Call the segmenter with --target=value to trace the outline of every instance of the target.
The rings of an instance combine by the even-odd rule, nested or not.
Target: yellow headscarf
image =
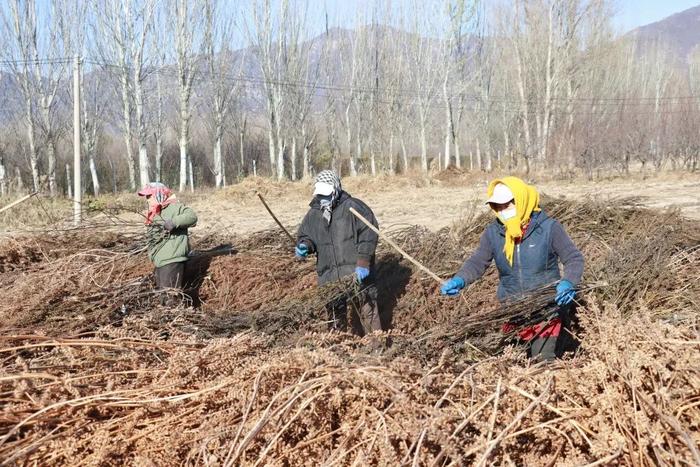
[[[529,185],[517,177],[509,176],[501,179],[496,179],[491,182],[487,190],[487,196],[491,197],[493,193],[495,186],[500,183],[506,185],[513,193],[516,210],[516,216],[504,222],[505,228],[505,242],[503,250],[507,259],[512,267],[516,239],[522,237],[522,227],[528,223],[532,213],[540,211],[539,204],[539,194],[534,186]]]

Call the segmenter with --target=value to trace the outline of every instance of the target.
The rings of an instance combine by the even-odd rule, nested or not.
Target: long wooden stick
[[[34,192],[29,194],[7,205],[2,208],[0,208],[0,213],[5,211],[21,203],[37,194],[39,192]]]
[[[442,284],[444,280],[424,266],[404,251],[389,238],[382,233],[372,224],[352,207],[348,210],[353,214],[379,236],[401,254],[404,258],[408,260],[424,272],[437,281]]]
[[[261,194],[258,191],[257,195],[267,211],[271,216],[277,224],[283,231],[287,236],[293,244],[296,244],[296,240],[294,238],[281,223],[272,211]]]

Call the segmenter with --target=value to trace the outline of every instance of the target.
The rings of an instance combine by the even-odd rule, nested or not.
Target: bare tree
[[[218,0],[210,0],[205,3],[205,29],[204,46],[210,85],[209,92],[210,103],[212,110],[212,125],[214,140],[213,154],[214,166],[215,186],[219,188],[225,185],[225,167],[222,149],[223,143],[225,121],[235,100],[239,98],[242,85],[240,78],[246,58],[243,53],[235,57],[230,48],[233,29],[233,18],[226,11]],[[234,70],[238,70],[237,76],[232,75]],[[238,59],[238,66],[233,62]]]
[[[180,129],[179,134],[180,162],[179,191],[184,190],[187,183],[188,167],[192,167],[191,160],[188,155],[189,134],[190,128],[192,86],[197,73],[203,49],[203,35],[199,33],[203,28],[205,14],[200,1],[182,0],[170,0],[170,5],[174,13],[175,19],[171,33],[176,55],[178,88],[179,116]],[[194,189],[193,183],[194,175],[190,172],[190,189]]]
[[[428,136],[431,113],[437,95],[440,82],[440,69],[438,65],[440,60],[440,53],[436,45],[435,25],[433,21],[433,16],[426,10],[431,6],[416,0],[414,6],[416,13],[410,25],[410,35],[406,47],[406,51],[410,64],[408,70],[408,81],[414,94],[413,103],[417,120],[416,124],[418,128],[421,151],[421,168],[424,172],[428,172]]]
[[[352,115],[353,105],[357,109],[360,96],[359,90],[361,79],[360,75],[363,69],[363,50],[365,29],[359,28],[351,35],[343,40],[340,51],[344,58],[339,62],[339,70],[341,82],[340,100],[343,106],[345,134],[349,160],[350,175],[355,177],[358,173],[358,158],[361,152],[361,139],[360,128],[362,121],[362,114],[358,112],[353,123]],[[358,131],[356,150],[353,155],[353,131],[354,127]]]
[[[309,150],[315,139],[315,129],[311,121],[310,116],[313,104],[325,59],[326,45],[324,41],[307,41],[294,48],[295,57],[290,57],[287,75],[287,80],[291,83],[298,83],[287,88],[287,96],[289,103],[287,110],[289,125],[289,136],[291,140],[290,163],[290,179],[295,181],[297,177],[298,145],[299,140],[302,148],[302,178],[309,178]]]
[[[451,162],[451,147],[456,148],[455,161],[457,166],[461,165],[458,152],[457,131],[458,124],[456,120],[461,119],[464,101],[464,93],[467,77],[466,69],[469,57],[465,42],[469,39],[476,23],[477,15],[476,1],[468,0],[445,0],[443,5],[449,21],[449,29],[442,45],[443,53],[443,64],[442,93],[445,109],[444,167],[448,167]]]
[[[300,60],[304,55],[307,46],[301,43],[303,35],[306,31],[305,17],[308,11],[308,3],[302,0],[292,2],[288,0],[279,0],[279,14],[273,14],[271,0],[255,0],[253,7],[253,24],[248,26],[248,35],[251,42],[263,76],[263,89],[268,121],[268,142],[271,171],[280,180],[285,177],[284,155],[287,148],[285,118],[288,114],[287,108],[290,104],[288,89],[293,79]]]
[[[19,76],[20,87],[23,97],[26,128],[29,145],[29,157],[34,189],[39,190],[39,181],[38,148],[36,138],[37,128],[42,129],[47,153],[47,172],[50,192],[53,197],[56,193],[56,171],[57,137],[55,124],[56,98],[59,85],[65,74],[68,61],[65,57],[67,36],[64,6],[60,0],[49,1],[49,11],[41,17],[37,17],[37,6],[35,0],[12,0],[9,6],[9,15],[3,14],[4,24],[10,38],[6,51],[15,76]],[[48,23],[42,25],[42,19]],[[40,118],[35,115],[38,111]]]
[[[93,192],[94,196],[99,196],[100,192],[99,174],[96,162],[96,154],[104,119],[103,115],[106,109],[108,100],[101,90],[101,79],[97,76],[93,76],[86,80],[86,73],[91,71],[99,75],[100,69],[86,70],[84,61],[79,78],[81,103],[81,133],[82,151],[87,159],[90,172]],[[73,3],[72,8],[65,10],[66,24],[66,31],[69,35],[70,40],[69,47],[65,47],[72,56],[84,57],[86,53],[86,38],[88,34],[89,3],[79,3]]]
[[[150,164],[147,151],[147,136],[145,109],[145,93],[144,82],[147,78],[149,57],[147,47],[150,43],[147,39],[153,25],[156,4],[156,0],[106,0],[94,4],[93,14],[97,16],[97,27],[95,32],[98,40],[97,49],[104,61],[105,69],[115,74],[120,85],[122,104],[122,127],[126,148],[130,188],[135,190],[136,178],[133,155],[132,142],[134,135],[134,118],[139,158],[139,178],[142,185],[150,181]],[[111,65],[116,61],[116,67]]]
[[[164,88],[164,81],[167,74],[166,62],[167,56],[167,48],[161,46],[166,36],[162,32],[162,28],[156,27],[150,37],[152,42],[151,46],[154,54],[154,67],[155,89],[150,90],[155,94],[155,110],[151,116],[151,122],[152,134],[155,145],[155,152],[154,156],[155,164],[155,173],[154,180],[161,183],[163,175],[162,170],[164,129],[165,129],[164,103],[166,95]],[[158,25],[162,24],[162,18],[158,18],[154,22]],[[158,13],[164,14],[162,10]]]

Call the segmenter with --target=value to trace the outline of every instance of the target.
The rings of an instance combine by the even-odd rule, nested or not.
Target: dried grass
[[[578,204],[545,198],[545,208],[563,222],[587,258],[586,284],[596,285],[581,292],[576,333],[582,345],[574,356],[549,366],[529,365],[520,348],[488,345],[501,323],[527,311],[522,307],[503,310],[495,301],[496,276],[493,271],[455,300],[438,296],[436,282],[411,270],[408,263],[381,244],[377,260],[383,309],[393,309],[393,330],[386,335],[354,336],[326,331],[324,305],[340,293],[357,293],[357,286],[347,282],[318,290],[312,262],[296,262],[282,233],[265,232],[237,240],[238,255],[208,258],[198,271],[200,308],[162,308],[151,292],[150,267],[135,237],[103,233],[59,239],[49,236],[17,238],[0,243],[0,319],[5,323],[0,334],[0,465],[355,465],[587,465],[696,465],[700,463],[700,386],[698,309],[700,269],[698,223],[682,219],[676,211],[659,212],[640,208],[630,200],[618,200],[615,210],[593,199]],[[414,226],[391,233],[404,249],[445,278],[476,245],[489,216],[479,215],[434,234]],[[215,246],[223,240],[213,236],[194,240],[198,250]],[[552,291],[544,288],[537,295],[544,305],[550,302]],[[382,353],[373,352],[387,338],[394,343]]]

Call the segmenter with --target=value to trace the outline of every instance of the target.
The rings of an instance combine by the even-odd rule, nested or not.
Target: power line
[[[398,95],[421,96],[425,95],[419,89],[402,87],[367,87],[363,86],[321,83],[314,83],[306,81],[271,79],[245,75],[228,75],[216,77],[236,81],[246,82],[261,85],[274,85],[312,89],[356,92],[362,94],[371,94],[380,92],[386,95]],[[563,97],[554,96],[550,98],[552,102],[570,103],[579,101],[583,103],[599,104],[603,102],[623,102],[630,105],[656,105],[656,101],[696,100],[700,99],[700,95],[682,95],[680,96],[636,96],[614,97],[585,97],[581,96]],[[489,101],[497,103],[507,103],[522,104],[522,100],[518,96],[490,95]],[[85,62],[98,66],[132,70],[133,67],[100,61],[92,59]],[[483,100],[482,96],[474,94],[456,93],[449,93],[450,98],[464,98],[468,100]],[[152,74],[172,75],[162,68],[148,71],[145,73]],[[540,101],[526,100],[527,103],[537,103]],[[651,101],[638,103],[628,101]],[[435,90],[436,94],[443,95]],[[202,82],[201,77],[197,82]]]
[[[361,86],[323,83],[304,81],[267,79],[248,75],[226,75],[215,76],[199,71],[196,83],[210,82],[214,78],[237,83],[248,89],[273,85],[291,88],[314,90],[313,98],[339,98],[333,92],[348,92],[352,94],[344,100],[365,99],[373,97],[375,103],[389,106],[399,104],[413,106],[416,102],[409,102],[391,97],[424,98],[432,98],[432,102],[422,104],[424,108],[444,108],[444,94],[435,90],[432,97],[418,89],[402,87],[376,87],[370,88]],[[643,96],[623,97],[553,97],[549,103],[551,109],[555,114],[597,115],[606,112],[617,112],[623,106],[664,106],[681,104],[700,99],[699,95],[686,95],[684,96],[670,96],[648,97]],[[514,114],[522,114],[522,106],[541,106],[543,101],[530,99],[522,100],[517,96],[483,95],[463,93],[447,94],[450,100],[462,100],[473,103],[468,112],[477,113],[492,113],[496,115],[503,112]],[[72,58],[54,58],[34,60],[0,60],[0,65],[27,63],[56,64],[69,64]],[[98,67],[133,70],[133,67],[89,58],[82,61]],[[173,76],[165,67],[155,68],[145,68],[144,75],[157,74],[165,76]],[[682,110],[655,110],[646,112],[636,111],[636,115],[687,113]],[[574,106],[586,106],[587,111],[582,111]],[[589,110],[596,107],[601,107],[599,111]],[[318,91],[330,91],[325,94]]]
[[[375,87],[303,81],[272,79],[267,79],[255,76],[241,75],[217,77],[229,80],[244,82],[260,85],[275,85],[288,87],[352,92],[360,94],[371,94],[380,93],[386,95],[405,95],[413,97],[424,97],[427,93],[415,88],[389,86]],[[657,105],[657,102],[684,101],[700,99],[700,95],[680,95],[676,96],[631,96],[609,97],[577,96],[550,96],[550,102],[556,105],[568,105],[573,102],[579,102],[584,104],[599,105],[610,102],[621,103],[628,105]],[[21,63],[60,64],[70,63],[73,58],[67,57],[66,58],[15,60],[0,60],[0,65],[21,64]],[[521,100],[518,96],[510,95],[490,95],[487,100],[497,104],[508,103],[522,105],[523,103],[534,104],[541,103],[537,100]],[[133,70],[132,66],[124,65],[88,58],[82,62],[100,67]],[[454,92],[454,91],[447,96],[453,99],[462,99],[478,101],[484,101],[483,95]],[[156,69],[145,67],[144,74],[151,74],[172,75],[163,67]],[[197,82],[203,82],[203,78],[199,78]],[[434,92],[442,97],[443,93]],[[201,69],[197,74],[202,75]],[[208,72],[206,75],[212,78]]]

